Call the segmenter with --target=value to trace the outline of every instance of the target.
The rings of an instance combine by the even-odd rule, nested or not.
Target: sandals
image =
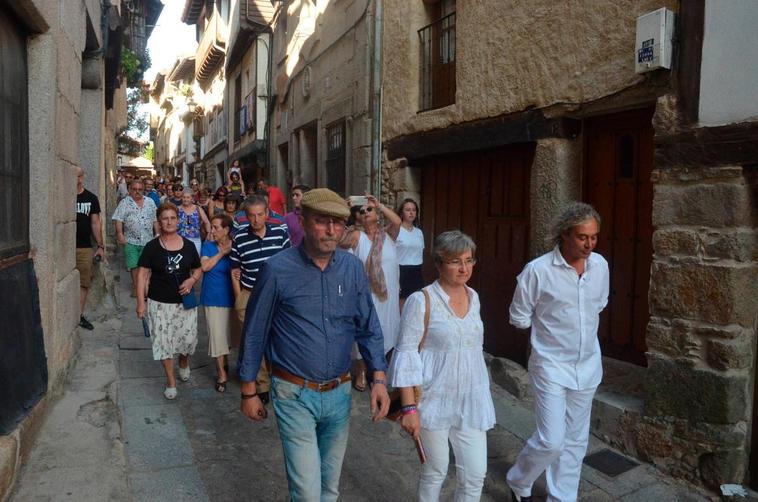
[[[171,400],[175,399],[177,395],[177,391],[176,387],[166,387],[164,391],[164,396],[167,400]]]
[[[181,368],[183,367],[179,366],[178,371],[179,379],[183,382],[187,382],[190,378],[190,369],[189,365],[185,368]]]
[[[226,389],[226,386],[227,382],[225,381],[216,381],[214,387],[216,391],[220,393],[224,393]]]

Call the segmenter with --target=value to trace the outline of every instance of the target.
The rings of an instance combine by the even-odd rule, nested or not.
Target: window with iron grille
[[[328,188],[344,196],[346,180],[345,172],[346,162],[346,129],[344,119],[331,124],[326,127],[327,153],[326,163],[327,185]]]
[[[0,9],[0,75],[4,76],[0,80],[0,259],[26,253],[29,249],[29,179],[27,70],[25,34],[20,32],[15,22],[4,16]]]
[[[435,5],[433,15],[437,20],[417,31],[420,39],[421,81],[421,111],[443,107],[455,103],[456,83],[455,56],[456,38],[455,25],[456,21],[455,6],[455,0],[442,0]]]

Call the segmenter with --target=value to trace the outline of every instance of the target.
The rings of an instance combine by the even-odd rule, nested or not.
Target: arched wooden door
[[[469,285],[479,293],[481,304],[481,313],[485,329],[485,349],[492,354],[509,358],[525,365],[529,339],[509,325],[508,310],[516,283],[515,279],[528,259],[529,213],[529,180],[535,144],[523,144],[425,159],[420,162],[422,173],[421,215],[427,253],[431,250],[433,237],[446,230],[459,229],[472,237],[477,245],[477,264]],[[425,262],[425,278],[430,281],[436,275],[431,257],[428,253]]]
[[[584,125],[585,144],[584,199],[598,210],[603,221],[596,250],[608,260],[611,276],[610,294],[608,306],[601,316],[599,335],[604,355],[645,366],[646,330],[649,317],[648,294],[652,256],[652,203],[653,191],[651,177],[654,151],[652,121],[653,107],[607,115],[587,120]]]

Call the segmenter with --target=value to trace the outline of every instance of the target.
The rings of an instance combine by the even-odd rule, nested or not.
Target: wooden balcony
[[[217,11],[214,10],[198,46],[195,61],[195,76],[197,81],[203,88],[207,88],[213,76],[222,65],[226,51],[226,38],[222,29],[222,22]]]

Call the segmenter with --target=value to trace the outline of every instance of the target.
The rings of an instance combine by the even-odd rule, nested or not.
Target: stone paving
[[[82,331],[80,357],[63,394],[53,407],[18,478],[11,500],[15,502],[56,500],[173,501],[288,501],[283,456],[272,412],[264,423],[250,422],[239,413],[239,384],[232,381],[223,395],[214,391],[214,366],[207,354],[207,336],[201,319],[199,345],[191,362],[192,374],[189,383],[178,383],[179,396],[172,403],[163,398],[164,379],[160,364],[152,360],[150,341],[144,337],[125,283],[116,283],[118,311],[94,315],[95,332]],[[414,501],[419,465],[412,441],[400,435],[398,425],[384,421],[374,425],[369,419],[368,394],[354,392],[350,440],[341,479],[341,501]],[[613,479],[588,466],[584,466],[579,498],[583,501],[706,501],[710,497],[691,486],[664,477],[651,465],[643,464]],[[532,414],[524,405],[497,385],[493,385],[498,424],[488,435],[489,465],[482,501],[504,501],[511,500],[503,478],[533,427]],[[454,462],[440,500],[452,500],[454,485]],[[593,437],[589,449],[590,453],[608,446]],[[535,495],[544,494],[544,476],[535,487]]]

